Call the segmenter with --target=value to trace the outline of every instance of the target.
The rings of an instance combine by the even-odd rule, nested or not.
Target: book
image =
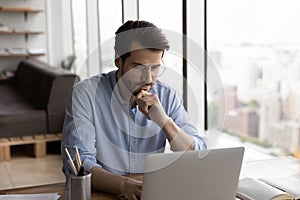
[[[0,24],[0,32],[9,32],[12,30],[10,28],[6,26],[1,23]]]
[[[295,178],[291,177],[269,177],[267,178],[261,178],[260,180],[270,185],[286,192],[294,197],[294,199],[300,199],[300,179]]]
[[[9,54],[12,55],[27,55],[27,50],[24,48],[8,48],[6,49]]]
[[[300,200],[300,179],[281,177],[277,178],[264,178],[260,179],[246,178],[241,179],[238,186],[237,193],[237,197],[243,200]]]
[[[6,55],[4,56],[9,55],[9,52],[4,48],[0,48],[0,55]]]
[[[35,48],[28,48],[27,51],[29,55],[34,55],[45,54],[46,52],[46,50],[45,49]]]
[[[0,195],[0,200],[15,200],[19,199],[34,200],[40,199],[47,200],[58,200],[60,197],[61,196],[57,193],[43,193],[41,194],[14,194]]]

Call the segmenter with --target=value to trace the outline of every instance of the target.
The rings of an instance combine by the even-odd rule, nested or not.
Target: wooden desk
[[[65,191],[66,193],[65,183],[56,183],[58,184],[54,184],[38,186],[22,188],[5,190],[0,191],[0,194],[29,194],[48,193],[57,193],[62,196],[58,199],[61,200],[66,200],[66,196]],[[118,196],[104,193],[96,192],[92,192],[92,200],[119,200]]]
[[[300,178],[300,160],[295,158],[289,157],[285,157],[283,158],[278,158],[266,160],[255,161],[247,162],[243,163],[242,169],[241,173],[240,178],[249,177],[255,178],[270,177],[291,177]],[[65,183],[58,183],[54,184],[38,186],[22,188],[5,190],[0,191],[0,194],[27,194],[48,193],[57,193],[61,195],[60,200],[66,200],[65,189]],[[92,192],[92,200],[117,200],[119,199],[117,195],[113,195],[105,193],[96,192]],[[130,175],[129,177],[139,180],[142,180],[142,174],[136,175]]]
[[[30,194],[49,193],[57,193],[61,196],[58,200],[66,200],[66,187],[64,181],[63,183],[59,183],[46,185],[36,186],[21,188],[4,190],[0,191],[0,194]],[[94,200],[119,200],[119,199],[118,195],[106,194],[108,193],[95,192],[93,191],[91,195],[91,199]],[[143,175],[139,174],[137,175],[133,175],[127,176],[138,180],[142,180],[142,176]]]

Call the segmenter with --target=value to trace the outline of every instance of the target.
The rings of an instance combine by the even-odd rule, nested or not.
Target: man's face
[[[150,91],[157,78],[161,64],[161,60],[163,51],[154,51],[147,49],[139,49],[131,52],[129,57],[124,61],[126,62],[119,66],[118,79],[122,81],[127,89],[128,89],[130,93],[135,95],[141,91],[141,90]]]

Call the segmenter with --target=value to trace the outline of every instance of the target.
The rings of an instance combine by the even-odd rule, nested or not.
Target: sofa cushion
[[[26,98],[26,100],[33,104],[37,109],[47,109],[49,97],[50,96],[53,83],[57,78],[62,77],[68,77],[72,78],[71,84],[73,85],[75,80],[75,75],[65,70],[60,69],[62,68],[53,67],[43,62],[37,60],[29,59],[27,60],[23,60],[19,63],[15,78],[15,84],[22,96]],[[65,84],[64,80],[60,83]]]
[[[37,61],[33,62],[26,60],[19,62],[18,68],[16,72],[15,79],[14,78],[17,90],[18,89],[20,93],[25,99],[25,100],[29,102],[33,105],[38,109],[45,109],[47,104],[52,82],[54,78],[51,74],[47,73],[47,71],[37,65]],[[41,65],[45,65],[42,62]]]
[[[77,75],[70,72],[57,67],[53,67],[43,62],[33,59],[26,59],[28,60],[23,60],[19,63],[14,80],[15,86],[18,90],[20,94],[24,97],[26,101],[30,103],[37,109],[42,109],[46,111],[47,115],[47,132],[50,133],[61,132],[63,124],[65,110],[65,106],[74,83],[80,81]]]
[[[65,108],[68,100],[71,93],[71,90],[75,82],[79,80],[77,76],[73,75],[69,75],[65,74],[67,75],[60,76],[56,78],[53,82],[50,94],[48,101],[47,112],[47,129],[49,133],[61,132],[62,130],[64,120],[65,112]]]
[[[43,134],[47,133],[46,118],[46,112],[43,110],[38,110],[34,108],[31,104],[25,101],[18,91],[14,87],[11,82],[7,81],[8,82],[0,82],[0,92],[1,96],[0,101],[0,138],[7,137],[27,136],[30,135]]]
[[[79,80],[77,75],[57,67],[53,67],[46,63],[33,59],[26,59],[21,61],[18,65],[15,76],[12,81],[0,82],[0,138],[5,137],[22,136],[61,132],[63,124],[66,103],[69,95],[75,82],[79,81]]]

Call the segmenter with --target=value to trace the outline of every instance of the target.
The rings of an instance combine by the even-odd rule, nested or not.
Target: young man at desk
[[[62,149],[64,168],[66,174],[70,172],[67,158],[63,150],[67,147],[74,161],[74,146],[78,147],[80,156],[84,163],[84,168],[92,173],[92,189],[100,191],[121,194],[128,199],[139,199],[141,195],[142,183],[121,175],[136,173],[143,173],[145,156],[150,153],[164,152],[166,139],[168,139],[173,151],[192,150],[199,150],[206,149],[206,144],[190,121],[180,99],[173,90],[157,79],[165,70],[162,60],[165,50],[169,50],[169,42],[161,30],[151,23],[144,21],[128,21],[117,30],[115,40],[115,64],[118,70],[98,75],[82,81],[74,86],[70,100],[67,107],[62,139]]]

